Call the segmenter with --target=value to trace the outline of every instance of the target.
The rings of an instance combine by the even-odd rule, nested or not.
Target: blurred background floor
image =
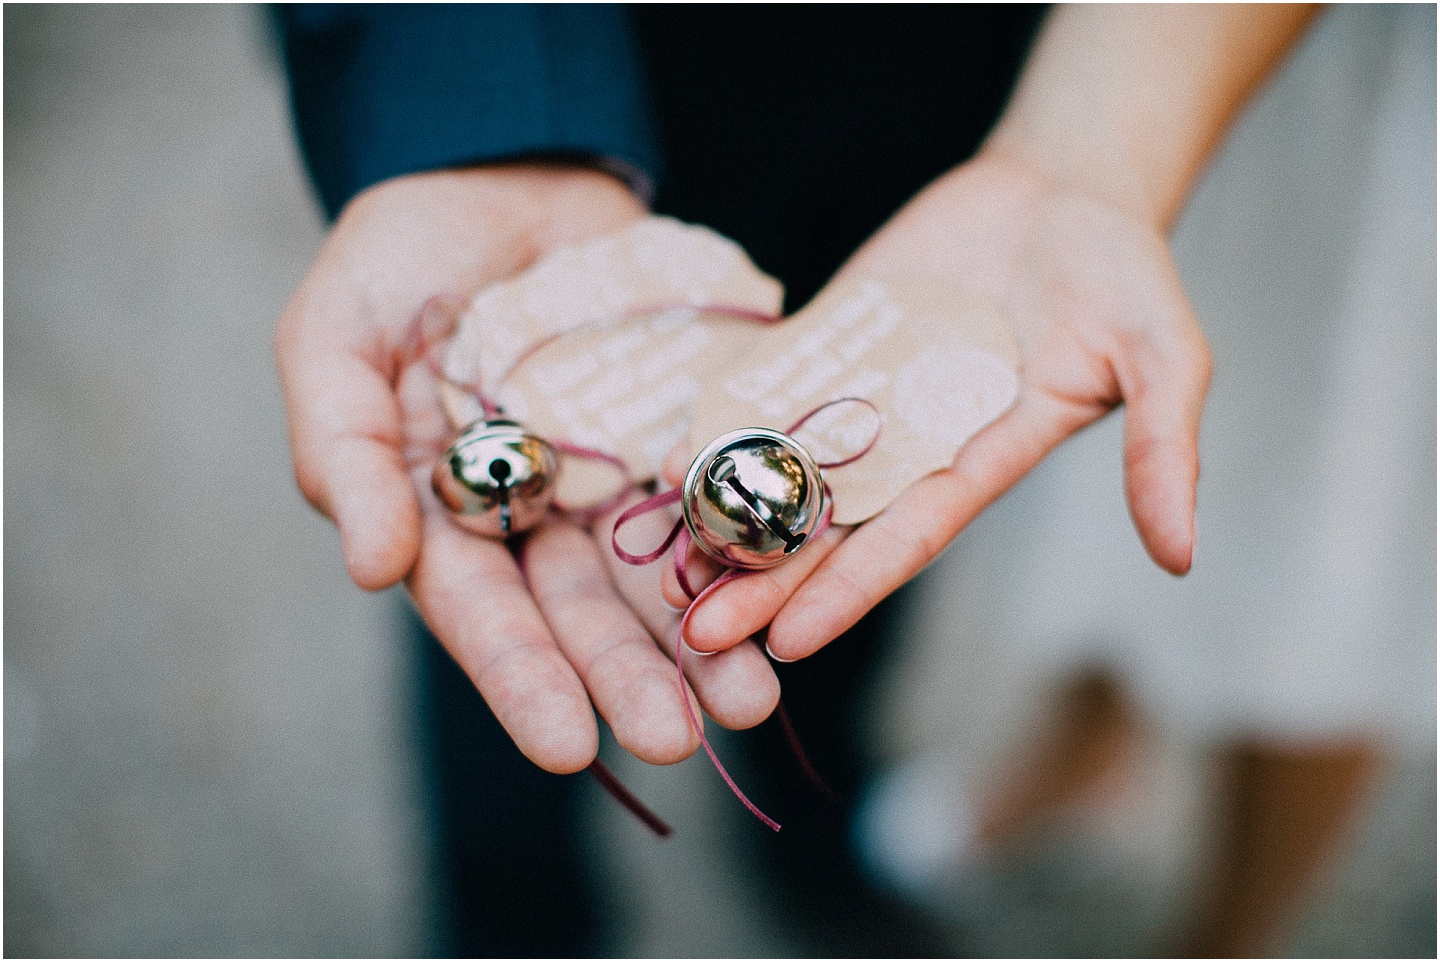
[[[274,320],[320,243],[323,228],[292,144],[283,86],[260,9],[227,7],[27,7],[5,7],[5,564],[4,729],[5,955],[395,956],[427,953],[429,888],[404,651],[395,629],[395,597],[363,595],[345,579],[333,530],[301,501],[292,482],[270,340]],[[724,856],[726,835],[746,823],[702,757],[668,770],[616,762],[636,789],[678,825],[680,837],[660,846],[598,798],[595,853],[610,890],[617,927],[616,954],[707,956],[792,954],[804,950],[773,928],[762,887]],[[1297,955],[1433,956],[1435,950],[1436,756],[1421,751],[1400,759],[1353,850],[1290,946]],[[958,954],[1106,954],[1133,950],[1161,911],[1129,863],[1058,854],[1013,867],[981,905],[947,910]],[[1182,778],[1171,783],[1172,800],[1189,790]]]
[[[275,318],[318,247],[323,230],[292,145],[283,86],[258,7],[14,7],[4,10],[5,70],[5,705],[5,951],[7,955],[390,955],[416,952],[420,943],[415,796],[398,699],[404,690],[389,623],[393,599],[363,596],[337,563],[336,535],[295,493],[270,342]]]

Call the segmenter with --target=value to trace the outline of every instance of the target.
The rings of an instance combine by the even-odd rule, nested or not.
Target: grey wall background
[[[283,91],[258,9],[226,7],[8,7],[4,8],[5,375],[4,944],[5,955],[403,955],[425,952],[428,881],[422,860],[418,786],[408,738],[404,659],[391,630],[395,597],[364,595],[345,580],[333,531],[294,492],[270,347],[272,323],[321,242],[321,225],[292,145]],[[621,954],[742,955],[794,952],[770,927],[763,891],[722,855],[726,828],[744,817],[700,758],[663,771],[613,760],[635,788],[677,824],[681,837],[656,847],[610,806],[598,806],[596,852],[615,895]],[[1378,955],[1434,954],[1435,758],[1403,758],[1355,848],[1309,920],[1294,951]],[[1039,938],[1071,936],[1073,949],[1124,946],[1092,935],[1097,924],[1130,925],[1149,905],[1103,872],[1077,878],[1052,864],[1007,882],[980,916],[952,920],[998,951],[1022,951]],[[1139,909],[1105,902],[1134,897]]]
[[[414,795],[403,750],[396,654],[386,632],[390,600],[364,596],[337,565],[336,537],[294,492],[270,343],[273,322],[319,244],[322,228],[291,143],[282,80],[271,62],[260,10],[224,7],[18,7],[4,10],[5,66],[5,699],[5,950],[7,955],[403,954],[417,947]]]

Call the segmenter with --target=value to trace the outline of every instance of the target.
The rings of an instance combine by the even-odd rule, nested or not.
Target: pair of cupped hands
[[[841,269],[840,276],[900,273],[950,279],[986,296],[1008,315],[1019,339],[1021,387],[1015,407],[965,445],[950,467],[916,482],[878,516],[855,528],[833,527],[782,565],[736,579],[704,598],[687,621],[682,665],[690,690],[682,693],[672,660],[685,599],[665,565],[636,569],[614,556],[609,535],[623,505],[586,527],[557,513],[513,546],[467,533],[454,524],[430,488],[431,467],[455,436],[440,407],[437,379],[410,344],[412,322],[426,300],[437,294],[468,295],[523,270],[549,251],[618,229],[648,213],[625,185],[607,174],[566,165],[495,165],[397,178],[372,188],[348,204],[279,322],[276,343],[297,480],[305,497],[339,527],[347,570],[360,587],[376,591],[403,582],[429,626],[468,675],[522,752],[542,768],[562,774],[584,769],[598,753],[597,711],[622,747],[651,764],[677,763],[700,746],[680,698],[689,697],[722,726],[743,730],[769,717],[781,693],[770,658],[790,662],[816,653],[937,556],[972,519],[1068,436],[1124,403],[1126,496],[1145,548],[1163,569],[1182,575],[1192,562],[1199,420],[1209,374],[1209,354],[1174,267],[1160,226],[991,151],[945,174],[902,208]],[[627,540],[659,542],[671,521],[652,512],[627,526]],[[687,461],[679,451],[666,465],[667,481],[677,483]]]

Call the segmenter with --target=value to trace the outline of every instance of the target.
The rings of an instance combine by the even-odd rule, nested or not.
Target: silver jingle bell
[[[824,501],[823,480],[815,460],[801,445],[783,433],[763,428],[749,428],[724,434],[705,447],[690,465],[682,489],[683,518],[695,542],[709,555],[731,567],[754,570],[777,565],[804,545],[820,522]]]
[[[483,536],[502,538],[531,529],[543,518],[552,497],[559,463],[554,447],[511,420],[496,419],[476,421],[466,428],[435,465],[432,475],[432,488],[460,526]]]

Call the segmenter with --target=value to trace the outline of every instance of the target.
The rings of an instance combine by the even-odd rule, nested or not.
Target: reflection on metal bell
[[[512,420],[497,419],[472,422],[437,462],[432,473],[432,487],[438,497],[452,511],[456,522],[466,529],[485,536],[502,538],[532,528],[543,518],[552,496],[559,463],[554,448],[541,438],[528,433]]]
[[[683,518],[696,543],[708,554],[727,565],[745,569],[762,569],[779,563],[799,549],[813,533],[821,518],[824,498],[823,480],[816,462],[802,446],[784,433],[762,428],[748,428],[722,435],[702,450],[689,467],[682,489]]]

